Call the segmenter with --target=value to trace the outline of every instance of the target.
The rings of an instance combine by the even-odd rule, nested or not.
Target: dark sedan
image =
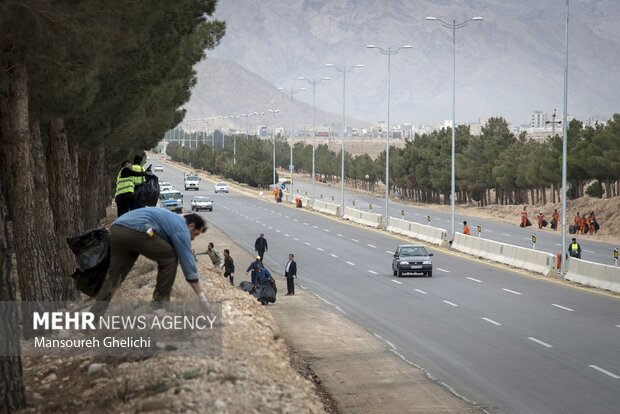
[[[393,275],[400,277],[407,273],[412,274],[416,273],[426,275],[424,276],[432,277],[432,261],[431,259],[432,253],[429,254],[424,246],[416,245],[400,245],[396,250],[394,256],[392,266]]]

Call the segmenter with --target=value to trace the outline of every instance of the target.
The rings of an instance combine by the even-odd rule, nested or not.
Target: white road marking
[[[501,290],[517,295],[522,295],[522,293],[508,289],[504,288]]]
[[[280,233],[282,232],[278,229],[276,229],[277,234],[278,233]]]
[[[287,235],[285,232],[284,236],[285,234],[285,237],[290,237],[288,233]]]
[[[599,367],[596,365],[590,365],[588,366],[615,379],[620,379],[620,376],[619,376],[608,371]]]
[[[310,225],[308,223],[304,222],[303,224],[307,226]]]
[[[279,216],[282,216],[282,213],[278,213]]]
[[[620,325],[616,325],[617,328],[620,328]]]
[[[484,231],[487,232],[492,233],[494,231],[487,229]]]
[[[438,270],[442,272],[448,273],[451,271],[447,270],[440,268],[435,268]]]
[[[310,246],[311,246],[311,244],[307,242],[305,242],[305,245]]]
[[[289,219],[290,217],[289,216],[285,216],[285,218]]]
[[[427,295],[428,293],[422,290],[418,289],[413,289],[416,291],[422,294]]]
[[[322,252],[324,251],[324,249],[319,247],[317,247],[317,251],[318,250]]]
[[[371,244],[368,244],[366,245],[372,248],[376,248],[377,247]]]
[[[574,310],[570,308],[565,307],[557,304],[552,304],[552,306],[565,310],[573,312]]]
[[[467,279],[480,283],[482,283],[482,281],[478,279],[471,277],[466,277]]]
[[[263,227],[267,227],[267,225],[263,223],[262,224]]]
[[[503,237],[504,236],[510,237],[511,235],[506,233],[502,233]]]
[[[298,286],[305,290],[309,289],[307,287],[303,285],[298,283]]]
[[[346,263],[350,265],[355,266],[355,264],[349,261],[346,261]]]
[[[295,241],[299,241],[299,239],[298,238],[294,238]]]
[[[314,225],[311,227],[318,229],[318,226]]]
[[[271,213],[276,213],[272,210],[270,210]]]
[[[260,224],[261,222],[259,220],[255,220],[257,221],[255,222]]]
[[[392,255],[395,253],[391,251],[385,251],[388,253]]]
[[[531,238],[529,237],[523,237],[524,240],[531,240]]]
[[[392,279],[392,282],[399,284],[401,284],[403,283],[397,280]]]
[[[330,257],[331,256],[335,258],[338,258],[338,256],[332,253],[330,253]]]
[[[295,223],[296,222],[300,221],[298,219],[294,219]]]
[[[352,238],[351,240],[355,242],[359,242],[359,240]]]
[[[370,273],[375,275],[379,274],[377,272],[370,270],[367,271]]]
[[[537,339],[533,337],[529,337],[527,338],[534,342],[544,346],[548,348],[552,348],[552,345],[549,344]]]
[[[445,300],[443,300],[443,302],[449,305],[454,307],[458,307],[458,305],[452,302]]]
[[[559,246],[563,246],[561,244],[557,243],[554,245]]]
[[[325,232],[330,232],[330,230],[326,229],[322,230]]]
[[[336,234],[340,237],[343,237],[343,235],[341,234]]]
[[[582,250],[589,253],[595,253],[595,252],[590,250],[584,249]]]
[[[269,226],[268,228],[271,230],[273,230],[273,227]]]
[[[501,323],[495,321],[491,319],[484,317],[481,319],[484,320],[497,326],[501,326]]]

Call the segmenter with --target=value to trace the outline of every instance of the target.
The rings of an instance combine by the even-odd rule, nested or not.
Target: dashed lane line
[[[502,233],[503,237],[504,236],[510,237],[511,235],[506,233]]]
[[[448,273],[451,271],[447,270],[440,268],[435,268],[438,270],[442,272]]]
[[[355,263],[349,262],[351,261],[346,261],[346,263],[350,265],[355,266]]]
[[[318,226],[314,225],[312,225],[313,228],[318,229]]]
[[[319,247],[317,247],[317,251],[318,250],[322,252],[324,251],[324,249]]]
[[[330,253],[330,257],[331,256],[335,258],[338,258],[338,256],[332,253]]]
[[[308,246],[311,246],[311,244],[307,242],[303,243]]]
[[[368,272],[372,274],[377,275],[378,273],[372,270],[368,270]]]
[[[400,281],[392,279],[391,281],[398,284],[404,284]]]
[[[393,255],[394,253],[394,252],[386,250],[387,253]]]
[[[331,231],[327,229],[323,229],[324,232],[329,232]]]
[[[285,237],[290,237],[289,234],[284,233]]]
[[[359,242],[359,240],[352,238],[350,239],[355,242]]]
[[[500,323],[489,318],[483,317],[482,320],[483,320],[497,326],[501,326],[501,323]]]
[[[449,305],[454,307],[458,307],[458,305],[452,302],[445,300],[441,301]]]
[[[511,290],[506,288],[502,288],[502,290],[507,292],[510,293],[517,295],[521,295],[523,294],[517,291]]]
[[[620,376],[617,375],[611,372],[599,367],[596,365],[590,365],[588,366],[615,379],[620,379]]]
[[[573,312],[574,310],[570,308],[562,306],[558,304],[552,304],[552,306],[568,311]]]
[[[337,235],[340,237],[343,237],[343,235],[338,233]]]
[[[482,283],[482,281],[478,279],[471,277],[465,277],[468,279],[478,283]]]
[[[416,291],[422,294],[426,295],[428,294],[427,292],[416,288],[417,289],[413,289]]]
[[[538,339],[533,337],[528,337],[528,339],[532,341],[548,348],[552,348],[553,346]]]
[[[372,248],[376,248],[377,247],[371,244],[368,244],[366,245]]]

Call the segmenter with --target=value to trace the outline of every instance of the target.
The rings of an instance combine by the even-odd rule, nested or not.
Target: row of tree
[[[136,2],[121,0],[8,0],[0,3],[0,301],[63,301],[77,298],[70,275],[76,267],[64,239],[97,226],[113,196],[114,185],[121,161],[156,145],[163,135],[182,120],[184,112],[177,109],[189,99],[191,88],[196,82],[193,66],[204,57],[204,50],[214,47],[224,34],[225,24],[209,18],[215,11],[216,0],[147,0]],[[24,405],[20,357],[0,357],[0,412],[15,411]],[[0,333],[10,333],[16,322],[2,314],[0,318]],[[17,284],[10,273],[13,254],[17,263]]]
[[[468,126],[458,126],[455,132],[456,152],[456,189],[458,203],[471,202],[479,204],[543,204],[560,200],[561,180],[562,139],[557,135],[544,142],[528,140],[526,135],[514,136],[504,118],[491,118],[483,127],[480,136],[472,135]],[[428,203],[448,203],[451,189],[451,132],[450,128],[416,136],[402,148],[390,147],[390,163],[391,191],[412,200]],[[607,124],[589,127],[574,119],[569,125],[567,171],[570,198],[582,197],[586,191],[586,185],[594,180],[588,191],[589,195],[613,197],[620,193],[620,115],[616,114]],[[267,187],[272,181],[272,152],[275,145],[275,165],[286,170],[290,160],[290,147],[288,142],[279,136],[274,141],[240,137],[223,137],[219,133],[214,152],[209,145],[202,145],[197,149],[182,147],[177,143],[168,146],[168,153],[172,158],[254,186]],[[345,151],[345,179],[350,185],[373,191],[380,182],[384,181],[386,152],[384,150],[375,160],[366,154],[354,156]],[[318,145],[315,150],[315,173],[330,178],[340,177],[341,173],[341,153],[330,150],[327,145]],[[293,156],[295,171],[312,173],[312,145],[298,142],[293,145]],[[235,142],[236,156],[232,150]]]

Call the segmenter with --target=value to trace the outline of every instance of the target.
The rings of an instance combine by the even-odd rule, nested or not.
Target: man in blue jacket
[[[267,287],[269,281],[272,277],[272,275],[268,269],[263,266],[260,262],[256,263],[255,261],[254,268],[255,272],[256,270],[256,275],[258,287],[256,291],[256,296],[258,301],[267,306],[267,302],[262,298],[264,292]]]
[[[90,309],[93,313],[101,315],[105,312],[114,293],[120,286],[140,255],[144,256],[158,263],[157,283],[153,295],[153,307],[160,307],[162,301],[169,301],[172,288],[176,277],[177,265],[180,264],[186,279],[200,300],[208,307],[206,296],[200,286],[195,260],[190,243],[199,235],[207,231],[207,225],[200,215],[193,213],[182,217],[163,208],[143,208],[128,212],[113,222],[110,231],[110,266],[102,287],[96,298],[97,303]]]

